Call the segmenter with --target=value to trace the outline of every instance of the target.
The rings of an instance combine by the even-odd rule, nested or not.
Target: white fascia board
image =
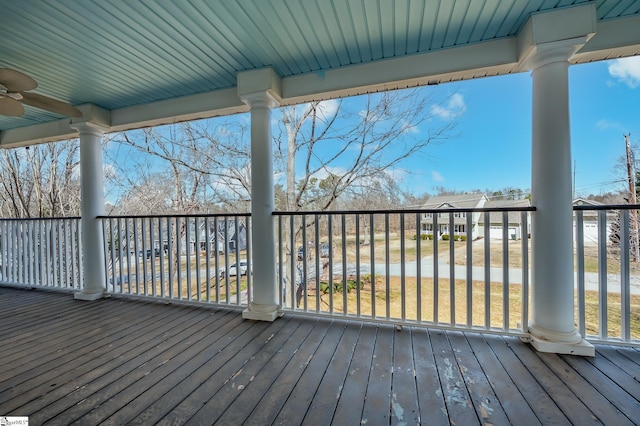
[[[511,71],[518,62],[517,40],[514,36],[466,46],[450,48],[432,52],[376,61],[365,64],[354,65],[296,76],[286,78],[282,80],[282,95],[284,103],[292,103],[329,96],[338,97],[385,90],[423,85],[433,82],[439,82],[442,77],[448,80],[459,80],[484,75],[504,74]]]
[[[69,126],[73,123],[92,122],[109,129],[110,132],[121,131],[211,117],[247,112],[250,108],[238,98],[237,89],[233,88],[181,97],[110,111],[104,110],[93,105],[82,105],[77,107],[83,111],[83,118],[72,120],[68,118],[46,123],[6,130],[0,133],[0,148],[7,148],[31,145],[41,143],[72,139],[78,136],[77,131]]]
[[[91,123],[108,130],[110,121],[110,112],[91,104],[77,105],[77,108],[82,111],[82,117],[76,118],[65,118],[49,122],[7,130],[0,133],[0,147],[5,148],[11,148],[49,142],[72,139],[78,137],[78,133],[76,129],[72,127],[74,124],[87,123]]]
[[[70,127],[71,119],[65,118],[59,120],[28,126],[5,130],[0,133],[0,148],[12,148],[62,140],[66,140],[75,138],[79,135],[76,130]]]
[[[598,21],[596,34],[574,55],[571,62],[587,62],[617,57],[632,56],[640,54],[640,15],[634,15],[632,16]]]
[[[229,115],[248,111],[248,106],[241,101],[237,93],[237,89],[235,87],[226,89],[164,100],[151,103],[118,109],[111,112],[111,131],[120,131],[160,125],[224,115]]]

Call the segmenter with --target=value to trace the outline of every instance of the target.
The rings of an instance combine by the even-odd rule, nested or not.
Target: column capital
[[[266,92],[257,92],[244,95],[240,98],[243,102],[250,106],[251,109],[258,108],[274,108],[279,106],[280,102],[273,96],[269,92],[265,91]]]
[[[76,130],[82,134],[92,134],[97,136],[101,136],[109,131],[109,127],[99,124],[91,122],[85,122],[73,123],[70,124],[70,127]]]
[[[259,69],[242,72],[237,74],[237,88],[239,98],[245,103],[251,107],[266,107],[270,108],[280,106],[282,89],[281,79],[272,68],[267,67]]]
[[[568,62],[571,57],[588,41],[589,37],[584,36],[580,37],[564,40],[543,43],[533,46],[520,61],[521,68],[531,71],[533,71],[545,65],[557,62]]]

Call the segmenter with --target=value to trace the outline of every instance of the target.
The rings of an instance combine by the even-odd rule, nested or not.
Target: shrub
[[[448,234],[443,234],[442,236],[442,240],[445,241],[449,241],[450,239],[450,235]]]
[[[460,240],[460,236],[458,235],[454,235],[453,237],[454,241],[458,241]]]
[[[463,241],[463,242],[467,240],[467,236],[465,235],[461,235],[463,236],[460,236],[461,241]]]

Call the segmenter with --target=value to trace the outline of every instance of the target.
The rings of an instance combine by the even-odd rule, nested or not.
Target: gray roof
[[[427,209],[458,208],[478,208],[483,207],[482,202],[486,201],[486,197],[483,193],[475,192],[476,193],[471,193],[452,195],[447,195],[435,196],[428,199],[422,207],[422,208]]]
[[[505,200],[502,199],[498,200],[489,200],[484,206],[484,208],[521,208],[530,207],[531,204],[529,199],[513,200]],[[522,223],[522,213],[517,211],[515,212],[508,212],[508,224],[518,224]],[[492,212],[489,214],[490,218],[490,224],[502,223],[503,212]],[[479,220],[479,224],[484,224],[484,214],[481,214]]]

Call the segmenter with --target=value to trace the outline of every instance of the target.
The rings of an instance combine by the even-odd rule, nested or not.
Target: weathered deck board
[[[409,327],[400,330],[391,325],[289,315],[272,323],[243,321],[238,311],[182,305],[171,305],[114,298],[91,302],[75,301],[70,294],[0,288],[0,308],[4,311],[0,332],[0,415],[27,415],[33,425],[144,424],[254,424],[485,424],[637,424],[640,420],[640,351],[634,348],[598,345],[596,359],[538,353],[517,338]]]

